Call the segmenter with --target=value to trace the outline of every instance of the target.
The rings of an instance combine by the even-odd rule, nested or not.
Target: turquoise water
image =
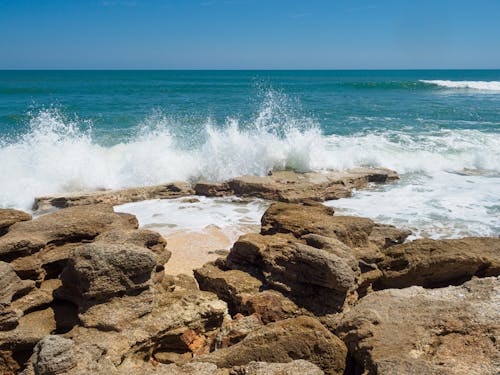
[[[352,199],[331,203],[346,212],[367,215],[379,220],[409,227],[421,235],[454,236],[473,234],[499,235],[500,129],[500,70],[480,71],[438,71],[0,71],[0,206],[29,208],[35,196],[88,189],[125,187],[177,180],[220,180],[243,174],[264,174],[273,169],[291,168],[300,171],[361,166],[385,166],[396,170],[403,176],[400,183],[368,192],[360,192]]]

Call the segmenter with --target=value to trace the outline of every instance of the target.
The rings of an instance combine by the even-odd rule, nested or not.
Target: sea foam
[[[476,90],[491,91],[500,91],[500,81],[462,81],[440,80],[420,80],[420,82],[439,86],[449,88],[472,89]]]

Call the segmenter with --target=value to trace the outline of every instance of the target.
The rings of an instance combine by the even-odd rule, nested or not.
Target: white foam
[[[336,212],[346,214],[369,217],[379,222],[395,225],[400,228],[410,229],[413,233],[412,238],[424,237],[439,238],[457,238],[467,236],[498,236],[500,232],[500,207],[499,196],[500,176],[463,175],[443,172],[437,172],[430,175],[405,175],[399,183],[391,185],[379,186],[369,191],[357,191],[351,198],[325,202],[326,205],[337,208]]]
[[[431,84],[443,87],[451,88],[470,89],[488,91],[500,91],[500,81],[462,81],[440,80],[420,80],[420,82]]]
[[[260,231],[260,219],[270,203],[259,199],[245,200],[232,197],[232,198],[187,197],[169,200],[151,200],[115,206],[115,212],[124,212],[134,214],[138,219],[140,226],[147,228],[152,228],[167,236],[173,233],[181,231],[196,231],[201,232],[208,227],[215,226],[222,229],[231,240],[235,241],[240,234],[253,230]]]

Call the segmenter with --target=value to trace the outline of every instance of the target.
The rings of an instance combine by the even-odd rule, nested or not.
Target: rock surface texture
[[[14,210],[0,210],[0,374],[48,375],[61,374],[263,375],[488,374],[500,374],[500,238],[468,238],[448,240],[421,239],[405,243],[410,232],[364,218],[335,215],[334,209],[323,206],[319,201],[347,195],[351,189],[397,178],[388,170],[360,170],[347,172],[298,174],[291,172],[278,172],[266,177],[244,177],[218,184],[197,184],[197,193],[214,196],[232,194],[285,201],[272,204],[261,219],[261,232],[243,235],[233,245],[230,252],[194,271],[195,279],[186,275],[163,275],[171,254],[164,239],[156,232],[140,229],[133,215],[115,213],[111,204],[153,197],[168,197],[191,194],[189,185],[178,184],[168,189],[102,193],[38,201],[40,206],[71,206],[36,218]]]

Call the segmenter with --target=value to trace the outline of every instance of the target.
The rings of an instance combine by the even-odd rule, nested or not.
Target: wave
[[[164,183],[169,181],[202,179],[218,181],[245,174],[264,175],[271,170],[292,169],[298,171],[349,168],[359,166],[385,166],[402,173],[473,170],[487,170],[500,174],[500,135],[471,130],[439,131],[415,134],[393,131],[345,136],[325,136],[314,119],[300,115],[301,111],[292,105],[279,93],[269,92],[255,117],[246,122],[236,118],[229,118],[221,125],[211,119],[199,124],[197,132],[179,134],[182,122],[160,114],[147,117],[130,138],[117,144],[105,146],[96,141],[91,122],[67,117],[55,109],[42,110],[31,116],[28,131],[14,139],[0,139],[0,207],[16,207],[29,210],[35,196],[88,190],[109,189]]]
[[[420,80],[420,82],[427,84],[436,85],[442,87],[451,88],[470,89],[488,91],[500,91],[500,81],[462,81],[440,80]]]

